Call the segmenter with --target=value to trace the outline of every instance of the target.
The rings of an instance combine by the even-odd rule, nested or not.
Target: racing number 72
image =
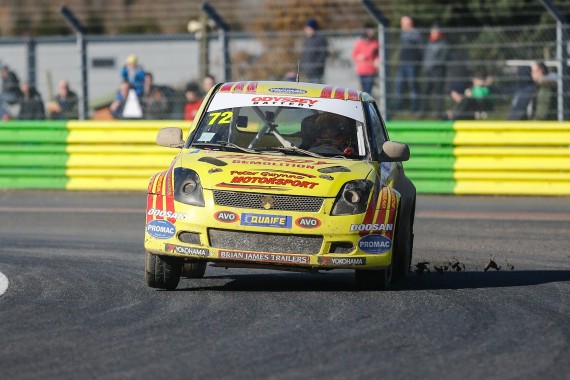
[[[233,112],[229,111],[225,111],[227,112],[212,112],[208,115],[212,116],[208,124],[208,125],[212,125],[216,123],[216,119],[217,121],[219,117],[220,119],[217,123],[218,124],[228,124],[230,123]]]

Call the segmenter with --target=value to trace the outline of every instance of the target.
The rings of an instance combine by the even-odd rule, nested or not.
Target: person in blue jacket
[[[138,64],[138,60],[136,55],[132,54],[127,57],[124,67],[121,72],[121,77],[124,81],[129,82],[139,98],[143,95],[144,90],[145,72]]]

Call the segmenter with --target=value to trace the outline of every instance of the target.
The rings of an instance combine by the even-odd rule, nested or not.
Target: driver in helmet
[[[310,150],[319,153],[346,154],[352,154],[353,150],[352,150],[350,141],[343,135],[343,126],[346,125],[346,118],[340,115],[329,113],[325,113],[318,116],[315,122],[315,128],[319,131],[315,142],[312,146]]]

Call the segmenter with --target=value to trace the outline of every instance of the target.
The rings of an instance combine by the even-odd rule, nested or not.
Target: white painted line
[[[59,208],[51,207],[48,208],[44,207],[0,207],[0,212],[28,213],[112,213],[135,214],[143,213],[146,211],[144,209],[122,208],[100,208],[68,207],[63,207]]]
[[[0,296],[4,294],[8,288],[9,284],[8,278],[1,272],[0,273]]]

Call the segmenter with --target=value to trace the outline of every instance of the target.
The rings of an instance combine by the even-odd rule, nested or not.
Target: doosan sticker
[[[175,219],[178,220],[184,220],[188,217],[186,213],[181,213],[170,211],[163,210],[159,210],[154,208],[152,208],[146,213],[151,216],[156,216]]]
[[[225,223],[230,223],[235,222],[239,220],[239,216],[235,213],[230,211],[219,211],[214,214],[214,218],[218,221]]]
[[[153,237],[159,239],[166,239],[170,238],[176,234],[176,228],[173,224],[166,220],[154,220],[147,224],[147,232]]]
[[[319,219],[312,217],[301,217],[297,219],[296,218],[295,223],[298,227],[310,229],[319,227],[321,225],[321,221]]]
[[[358,245],[360,249],[364,252],[371,254],[378,254],[383,253],[387,251],[392,247],[392,243],[390,239],[384,236],[380,235],[376,235],[372,234],[373,235],[368,235],[360,239]]]
[[[392,231],[393,229],[393,224],[352,224],[350,227],[350,231]]]

